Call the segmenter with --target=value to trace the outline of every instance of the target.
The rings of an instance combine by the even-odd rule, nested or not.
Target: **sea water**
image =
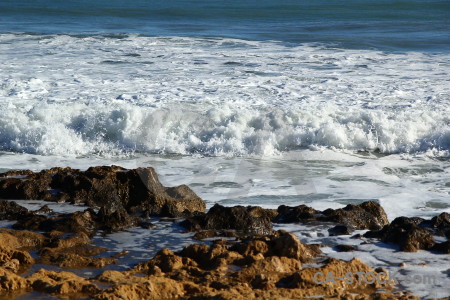
[[[15,169],[39,170],[55,166],[68,166],[85,169],[93,165],[119,165],[130,168],[154,166],[164,185],[187,184],[206,201],[208,208],[217,203],[224,205],[256,205],[273,208],[281,204],[292,205],[306,204],[317,209],[336,208],[369,200],[377,201],[384,207],[390,220],[402,215],[428,217],[450,211],[450,1],[264,1],[99,1],[5,1],[0,2],[0,171]],[[135,257],[147,258],[161,247],[150,247],[145,243],[167,246],[159,237],[171,230],[171,236],[180,238],[179,232],[161,223],[152,241],[137,229],[133,234]],[[415,269],[422,260],[429,262],[426,270],[435,269],[441,281],[448,277],[448,257],[421,253],[407,258]],[[375,267],[396,264],[399,257],[390,248],[365,248],[365,252],[350,255],[363,257]],[[305,230],[294,226],[290,229],[306,240],[317,242],[314,227],[306,231],[310,238],[301,235]],[[109,238],[116,251],[128,243],[119,233]],[[426,287],[406,286],[427,297]],[[440,291],[437,285],[433,292],[445,295],[445,283]]]

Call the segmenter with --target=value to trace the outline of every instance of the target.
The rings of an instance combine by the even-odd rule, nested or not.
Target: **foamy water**
[[[301,148],[320,147],[353,150],[378,150],[384,153],[411,153],[428,151],[437,156],[447,156],[450,148],[449,90],[450,80],[450,54],[398,53],[399,54],[367,50],[345,50],[316,45],[287,46],[276,42],[263,42],[226,39],[145,37],[135,35],[91,36],[0,34],[0,60],[5,61],[0,76],[0,150],[50,155],[86,155],[97,154],[113,156],[127,152],[168,153],[235,156],[252,154],[270,156]]]

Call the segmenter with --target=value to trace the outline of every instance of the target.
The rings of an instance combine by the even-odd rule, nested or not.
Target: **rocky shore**
[[[89,168],[85,171],[68,168],[54,168],[36,173],[28,170],[12,171],[0,174],[0,220],[12,221],[10,228],[0,228],[0,299],[8,299],[39,293],[64,298],[121,299],[295,299],[318,297],[329,299],[419,299],[406,291],[402,290],[384,268],[373,269],[357,258],[347,261],[328,257],[321,250],[323,245],[302,243],[296,235],[283,230],[274,230],[273,223],[323,224],[328,227],[329,236],[348,235],[365,241],[372,239],[398,247],[399,251],[412,252],[422,250],[446,254],[450,254],[450,214],[443,213],[430,219],[400,217],[389,223],[386,213],[378,203],[371,201],[356,205],[348,205],[341,209],[319,211],[304,205],[292,207],[282,205],[275,210],[252,206],[225,207],[217,204],[207,211],[205,203],[188,186],[164,187],[153,168],[141,168],[130,170],[115,166]],[[151,236],[154,225],[151,221],[155,217],[164,218],[182,226],[198,240],[178,251],[162,249],[151,259],[130,267],[123,271],[106,269],[89,278],[81,277],[68,270],[89,268],[102,270],[107,266],[118,263],[127,253],[123,252],[110,256],[100,255],[108,250],[94,244],[92,238],[99,232],[106,234],[138,227],[145,228]],[[54,212],[46,205],[37,210],[30,210],[19,204],[22,200],[40,200],[86,206],[83,211],[62,214]],[[338,245],[342,251],[353,251],[350,245]],[[354,234],[353,231],[365,229],[365,234]],[[39,270],[30,271],[36,265],[45,266]]]

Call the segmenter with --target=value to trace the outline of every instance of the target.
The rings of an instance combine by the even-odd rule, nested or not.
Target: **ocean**
[[[93,165],[114,164],[126,167],[154,166],[165,185],[187,184],[211,206],[217,203],[225,205],[257,205],[274,208],[282,204],[291,205],[307,204],[317,209],[335,208],[371,200],[378,201],[385,209],[390,220],[400,216],[430,217],[450,210],[450,4],[447,0],[403,0],[233,1],[229,0],[97,1],[20,1],[2,0],[0,6],[0,171],[15,169],[39,170],[56,166],[68,166],[84,169]],[[375,265],[379,264],[384,253],[366,257]],[[443,265],[438,259],[431,267]]]

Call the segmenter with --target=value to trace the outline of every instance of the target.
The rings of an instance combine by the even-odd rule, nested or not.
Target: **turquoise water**
[[[184,1],[180,0],[152,1],[136,0],[132,1],[106,0],[89,1],[85,0],[69,1],[39,0],[35,1],[15,0],[1,0],[0,5],[0,32],[92,34],[103,33],[136,33],[148,36],[192,36],[229,37],[253,40],[273,40],[296,44],[310,42],[315,42],[334,45],[341,48],[364,49],[379,49],[387,51],[409,51],[446,52],[450,50],[450,0],[407,0],[403,1],[381,0],[357,0],[281,1],[255,0],[251,1],[211,0]]]

